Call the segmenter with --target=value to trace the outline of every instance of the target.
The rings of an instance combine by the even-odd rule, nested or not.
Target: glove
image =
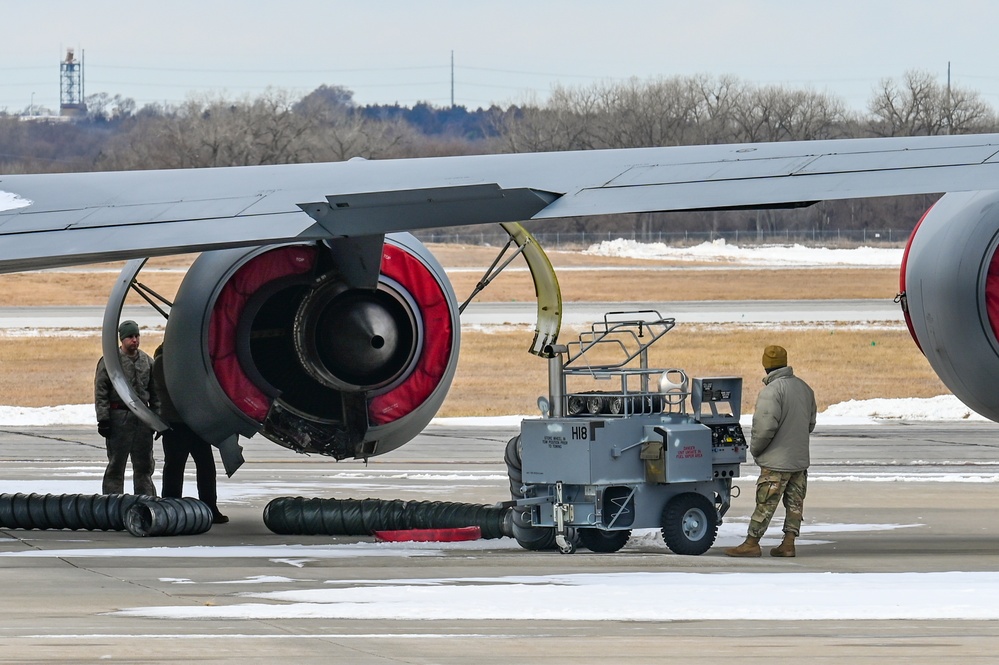
[[[110,436],[112,431],[112,420],[102,420],[98,422],[98,432],[102,437],[106,438]]]

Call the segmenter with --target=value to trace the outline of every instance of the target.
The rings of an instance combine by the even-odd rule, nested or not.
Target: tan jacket
[[[753,419],[750,450],[757,464],[761,467],[778,471],[800,471],[808,468],[810,462],[809,453],[809,435],[815,427],[817,409],[813,391],[804,381],[794,376],[792,367],[784,367],[771,372],[763,380],[765,386],[758,397]]]

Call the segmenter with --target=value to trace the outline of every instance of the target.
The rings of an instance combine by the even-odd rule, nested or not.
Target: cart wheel
[[[697,493],[685,493],[676,496],[668,502],[663,511],[662,522],[662,534],[667,547],[674,553],[684,555],[699,555],[707,551],[712,545],[717,534],[718,526],[717,512],[711,501]]]
[[[578,530],[578,537],[581,545],[594,552],[603,553],[611,553],[616,552],[622,548],[630,538],[631,530],[625,530],[607,531],[595,528],[582,528]]]

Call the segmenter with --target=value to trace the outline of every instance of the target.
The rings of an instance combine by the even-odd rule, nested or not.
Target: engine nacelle
[[[996,255],[999,242],[999,191],[945,194],[924,216],[910,237],[902,263],[901,288],[905,296],[906,322],[914,339],[939,377],[960,400],[983,416],[999,422],[999,342],[996,337],[999,320],[999,262]]]
[[[456,297],[441,264],[410,234],[387,235],[380,253],[380,269],[373,270],[368,284],[356,278],[345,258],[352,248],[322,244],[300,244],[208,252],[194,261],[176,296],[164,337],[165,378],[172,398],[185,421],[208,441],[218,443],[236,434],[248,436],[258,433],[290,449],[342,458],[365,458],[393,450],[415,437],[439,411],[453,378],[459,353],[460,327]]]

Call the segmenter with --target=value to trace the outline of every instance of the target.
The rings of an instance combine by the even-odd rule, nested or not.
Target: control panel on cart
[[[712,546],[721,520],[731,503],[733,478],[740,476],[740,464],[746,461],[746,441],[740,426],[742,379],[737,377],[688,378],[687,372],[664,363],[653,368],[653,358],[668,358],[668,349],[652,349],[676,324],[653,310],[608,313],[571,343],[551,347],[549,358],[549,396],[538,401],[544,416],[523,421],[513,456],[519,459],[519,488],[510,474],[516,509],[515,532],[523,547],[544,541],[548,534],[563,553],[573,552],[578,544],[594,551],[613,552],[624,546],[634,528],[660,528],[667,547],[677,554],[701,554]]]

